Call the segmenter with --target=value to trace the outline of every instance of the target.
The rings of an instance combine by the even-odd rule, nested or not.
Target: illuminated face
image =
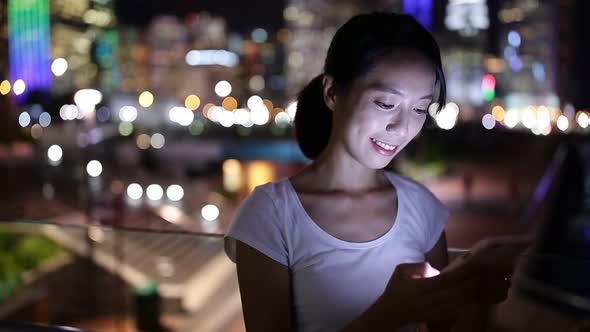
[[[335,143],[339,145],[354,159],[369,168],[378,169],[385,167],[420,131],[427,117],[428,108],[433,98],[436,74],[432,65],[423,55],[413,51],[396,51],[379,61],[367,74],[353,82],[346,95],[335,95],[333,107],[334,112],[334,131]]]

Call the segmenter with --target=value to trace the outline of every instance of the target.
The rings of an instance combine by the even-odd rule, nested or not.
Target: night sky
[[[236,0],[124,0],[116,1],[115,9],[119,23],[124,24],[130,24],[142,26],[146,25],[154,16],[162,14],[172,14],[183,18],[187,13],[205,11],[215,15],[225,17],[230,31],[248,32],[257,27],[261,27],[273,31],[280,29],[284,26],[283,14],[284,4],[285,0],[258,0],[254,1]]]

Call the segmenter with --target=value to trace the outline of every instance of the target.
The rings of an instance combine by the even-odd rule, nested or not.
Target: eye
[[[428,112],[428,110],[426,109],[419,109],[415,108],[413,109],[416,113],[421,114],[427,114]]]
[[[383,109],[386,110],[390,110],[394,108],[396,106],[392,104],[388,104],[378,101],[374,101],[374,102],[378,107]]]

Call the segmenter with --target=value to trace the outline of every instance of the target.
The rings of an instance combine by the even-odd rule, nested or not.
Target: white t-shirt
[[[412,263],[424,261],[426,253],[430,251],[439,238],[448,220],[448,209],[425,187],[402,176],[387,172],[387,176],[397,191],[398,203],[397,215],[392,227],[382,237],[366,242],[347,242],[332,236],[317,225],[305,211],[291,183],[288,178],[257,187],[241,205],[225,238],[225,250],[230,259],[235,262],[235,239],[240,240],[278,262],[290,268],[294,305],[296,313],[297,331],[310,332],[337,331],[360,315],[372,305],[383,292],[396,266],[401,263]]]

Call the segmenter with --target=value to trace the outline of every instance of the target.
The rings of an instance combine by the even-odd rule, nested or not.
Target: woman
[[[383,170],[391,161],[419,132],[425,121],[431,104],[445,105],[445,83],[438,46],[432,36],[410,16],[388,13],[373,13],[353,17],[336,32],[328,50],[323,74],[312,80],[299,96],[295,123],[297,139],[302,151],[313,162],[296,175],[257,187],[243,203],[226,237],[226,253],[236,262],[247,331],[390,331],[402,328],[415,329],[414,323],[427,320],[432,325],[448,327],[464,306],[474,304],[475,291],[482,280],[472,277],[475,264],[461,264],[438,277],[420,280],[413,279],[434,276],[447,265],[447,248],[443,230],[448,218],[448,209],[423,186],[406,178]]]

